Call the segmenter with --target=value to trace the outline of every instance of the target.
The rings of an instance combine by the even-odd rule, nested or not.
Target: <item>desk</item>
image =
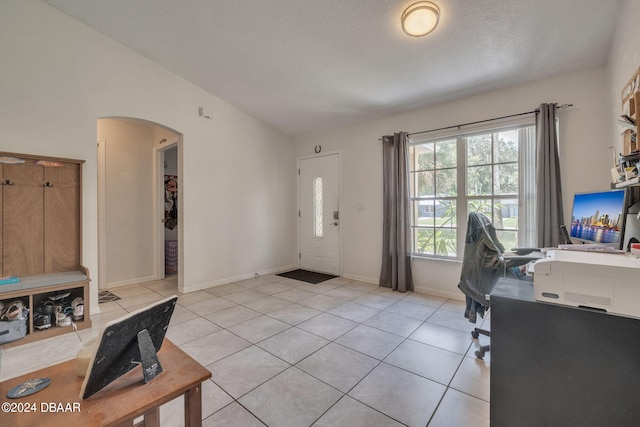
[[[640,417],[639,387],[640,383],[640,320],[574,307],[551,304],[535,301],[532,283],[501,278],[491,292],[491,387],[490,414],[492,426],[636,426]]]
[[[27,403],[31,405],[32,413],[0,413],[0,424],[13,427],[26,426],[109,426],[132,425],[135,418],[145,415],[145,426],[159,426],[159,407],[179,396],[184,394],[185,426],[201,426],[202,420],[201,383],[211,377],[211,373],[205,368],[165,338],[158,356],[164,372],[145,385],[140,367],[135,368],[86,400],[80,400],[79,396],[83,379],[77,376],[75,359],[0,383],[0,401],[23,405]],[[52,380],[51,385],[36,394],[17,399],[8,399],[6,396],[9,389],[30,379],[48,376]]]

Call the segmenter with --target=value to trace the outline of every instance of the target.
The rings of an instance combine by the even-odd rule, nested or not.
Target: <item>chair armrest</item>
[[[506,262],[506,266],[510,268],[511,267],[516,267],[527,264],[532,261],[536,261],[542,258],[539,256],[534,256],[528,255],[530,256],[518,255],[510,255],[508,256],[504,256],[504,261]]]
[[[527,255],[531,253],[531,252],[540,251],[540,248],[526,247],[514,247],[516,248],[511,248],[511,251],[518,255]]]

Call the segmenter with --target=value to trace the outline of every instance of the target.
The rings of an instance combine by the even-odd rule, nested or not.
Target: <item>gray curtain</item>
[[[408,162],[408,134],[404,132],[382,137],[383,153],[383,244],[382,265],[380,279],[380,286],[387,287],[399,292],[413,291],[413,286],[411,270],[410,205]]]
[[[557,247],[559,243],[564,243],[561,238],[560,227],[563,223],[563,212],[560,167],[558,152],[558,142],[556,128],[556,116],[557,104],[541,104],[536,114],[537,156],[536,180],[537,202],[537,247]]]

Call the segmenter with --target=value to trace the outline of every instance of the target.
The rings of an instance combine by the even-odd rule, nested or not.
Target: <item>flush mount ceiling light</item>
[[[437,5],[428,1],[420,1],[412,4],[404,10],[401,17],[402,29],[408,35],[414,37],[422,37],[432,32],[436,27],[439,21],[440,11]]]

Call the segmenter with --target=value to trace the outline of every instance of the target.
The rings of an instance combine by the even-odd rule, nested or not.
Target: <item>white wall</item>
[[[153,280],[155,272],[154,255],[155,246],[153,217],[156,213],[153,204],[153,195],[155,190],[153,170],[154,150],[154,128],[148,125],[113,119],[99,119],[97,127],[98,140],[105,140],[106,191],[105,198],[105,260],[104,271],[106,283],[100,284],[102,288]]]
[[[573,193],[608,188],[610,180],[609,113],[602,101],[608,95],[605,66],[594,68],[471,97],[358,125],[297,138],[297,156],[312,155],[315,146],[321,143],[323,151],[340,150],[342,154],[342,227],[343,275],[377,283],[380,271],[382,218],[382,150],[378,137],[398,131],[415,132],[534,110],[543,102],[573,103],[573,108],[560,111],[560,153],[562,160],[562,178],[565,212],[565,221],[569,221]],[[413,263],[414,279],[417,290],[459,298],[463,295],[457,289],[461,262],[453,261],[415,259]]]
[[[103,117],[135,117],[159,123],[183,134],[182,158],[185,166],[183,179],[184,247],[180,250],[184,260],[184,275],[181,279],[182,291],[189,291],[263,272],[286,268],[295,263],[295,153],[291,140],[243,112],[47,5],[35,0],[3,0],[0,4],[0,144],[5,151],[82,159],[86,160],[83,171],[83,262],[90,270],[93,278],[91,301],[97,303],[97,119]],[[200,105],[212,111],[213,120],[207,120],[197,115]]]
[[[640,25],[640,0],[624,0],[622,4],[620,15],[608,61],[607,67],[610,90],[608,100],[610,107],[611,139],[615,144],[617,154],[623,152],[623,145],[619,125],[614,124],[622,112],[622,104],[621,91],[640,66]]]

